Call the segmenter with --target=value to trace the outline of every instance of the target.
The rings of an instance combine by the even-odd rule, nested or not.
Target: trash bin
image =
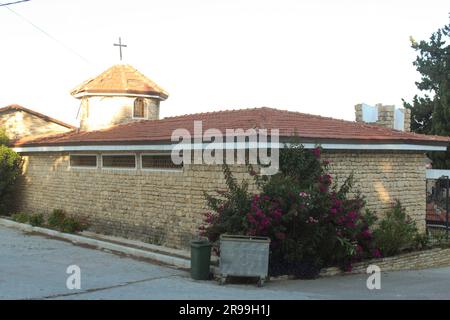
[[[209,280],[210,269],[211,249],[211,243],[207,240],[192,240],[191,243],[191,277],[196,280]]]

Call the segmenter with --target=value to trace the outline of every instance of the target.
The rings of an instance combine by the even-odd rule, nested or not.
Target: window
[[[102,158],[102,167],[107,168],[121,168],[132,169],[136,168],[136,159],[134,155],[103,155]]]
[[[70,155],[70,166],[73,167],[79,167],[96,168],[97,166],[97,156],[95,155]]]
[[[146,154],[148,155],[142,155],[141,157],[142,169],[182,169],[183,165],[182,164],[178,165],[172,162],[171,155],[152,155]]]
[[[143,99],[141,98],[136,98],[134,102],[133,113],[133,118],[144,118],[145,116],[145,104]]]

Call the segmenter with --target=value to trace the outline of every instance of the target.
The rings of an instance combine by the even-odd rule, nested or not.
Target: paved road
[[[282,280],[269,282],[264,288],[258,288],[253,285],[231,284],[220,286],[215,281],[193,281],[186,271],[179,270],[83,247],[33,234],[25,234],[14,229],[0,227],[0,299],[450,299],[450,267],[420,271],[382,273],[382,289],[371,291],[366,288],[366,275],[341,276],[308,281],[296,280]],[[69,290],[66,286],[67,275],[66,270],[69,265],[78,265],[81,270],[81,289]]]

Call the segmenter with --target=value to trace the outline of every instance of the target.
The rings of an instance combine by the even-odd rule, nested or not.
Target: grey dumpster
[[[258,286],[262,286],[268,275],[269,251],[270,239],[266,237],[258,237],[235,235],[222,235],[220,238],[220,265],[219,270],[220,284],[225,284],[227,276],[259,277]]]

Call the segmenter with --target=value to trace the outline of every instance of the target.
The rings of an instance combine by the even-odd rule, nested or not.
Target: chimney
[[[364,103],[355,105],[355,114],[356,122],[361,122],[379,125],[387,128],[392,129],[403,131],[410,131],[410,120],[411,114],[409,109],[401,108],[395,108],[395,105],[384,105],[379,103],[373,106]]]

